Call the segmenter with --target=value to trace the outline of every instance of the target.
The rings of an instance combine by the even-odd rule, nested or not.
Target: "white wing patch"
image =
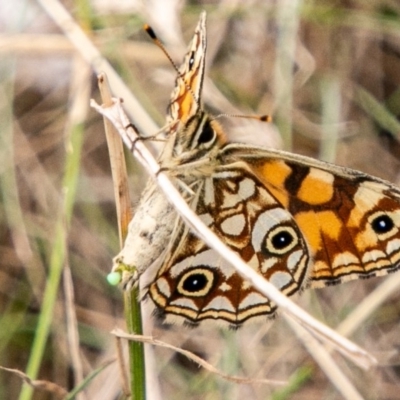
[[[230,235],[236,236],[240,235],[243,231],[246,225],[246,220],[244,215],[242,214],[238,214],[231,217],[226,218],[220,225],[221,229],[225,234]]]

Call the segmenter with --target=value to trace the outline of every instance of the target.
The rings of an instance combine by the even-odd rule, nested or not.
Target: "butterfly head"
[[[184,127],[175,133],[172,148],[172,155],[174,159],[178,159],[180,163],[201,162],[201,160],[212,162],[216,157],[220,149],[227,141],[221,126],[206,113],[201,111],[188,120]]]

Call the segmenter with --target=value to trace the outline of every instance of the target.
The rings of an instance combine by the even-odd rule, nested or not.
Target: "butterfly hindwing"
[[[306,279],[309,260],[308,249],[304,239],[293,218],[251,173],[236,166],[232,168],[225,168],[203,181],[195,208],[198,215],[209,228],[261,275],[270,281],[284,293],[290,295],[300,290]],[[193,324],[205,319],[225,320],[236,327],[252,317],[274,314],[275,307],[268,299],[260,294],[233,269],[218,253],[206,247],[201,240],[187,231],[175,246],[176,249],[160,270],[154,282],[149,289],[150,296],[166,315],[171,314],[175,317],[183,316]]]

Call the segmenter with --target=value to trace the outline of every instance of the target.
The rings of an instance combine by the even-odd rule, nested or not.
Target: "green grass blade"
[[[50,268],[42,303],[42,307],[37,326],[31,352],[26,371],[26,374],[32,379],[36,379],[39,371],[47,341],[50,331],[54,308],[57,300],[57,296],[66,253],[66,244],[68,233],[68,227],[71,217],[76,190],[83,136],[83,129],[82,125],[76,125],[71,131],[69,151],[67,151],[66,160],[66,167],[63,182],[64,193],[65,195],[62,209],[57,219],[55,234],[55,239],[50,258]],[[28,400],[32,397],[33,389],[24,384],[19,397],[20,400]]]

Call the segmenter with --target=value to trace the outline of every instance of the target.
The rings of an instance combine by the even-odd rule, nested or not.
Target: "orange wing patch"
[[[292,174],[292,170],[288,164],[282,161],[270,160],[257,167],[255,167],[255,171],[257,175],[271,193],[283,206],[287,208],[289,204],[289,193],[282,189],[284,188],[285,180]]]
[[[297,197],[301,200],[309,204],[313,205],[317,205],[325,203],[331,200],[333,196],[334,192],[334,176],[328,172],[312,168],[311,167],[309,174],[303,180],[299,189],[297,193]]]
[[[321,237],[326,236],[334,240],[338,240],[343,224],[342,222],[333,211],[323,211],[319,212],[309,211],[307,212],[301,212],[295,215],[295,219],[305,237],[307,242],[311,249],[312,254],[314,254],[322,248],[324,244]]]

